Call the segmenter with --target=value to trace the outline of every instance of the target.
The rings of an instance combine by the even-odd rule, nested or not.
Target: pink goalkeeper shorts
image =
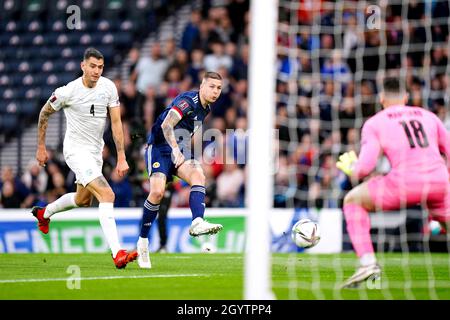
[[[428,209],[429,213],[434,220],[441,222],[450,221],[450,185],[448,181],[436,182],[423,182],[407,177],[399,178],[398,175],[390,173],[384,176],[379,176],[373,177],[368,180],[368,185],[370,196],[377,209],[386,210],[397,210],[415,205],[420,205]]]

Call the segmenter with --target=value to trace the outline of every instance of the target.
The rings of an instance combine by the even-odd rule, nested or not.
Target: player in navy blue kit
[[[151,268],[151,264],[148,251],[148,236],[151,225],[156,218],[161,200],[164,194],[167,182],[171,181],[174,174],[191,186],[189,203],[192,214],[192,223],[188,233],[192,236],[196,236],[208,234],[214,234],[222,230],[223,226],[219,224],[212,224],[203,219],[205,208],[205,177],[200,163],[191,157],[191,137],[200,126],[210,111],[210,104],[215,102],[219,98],[222,88],[222,77],[217,72],[206,72],[202,81],[199,91],[189,91],[178,95],[156,120],[152,128],[147,144],[145,158],[150,179],[150,193],[145,202],[140,235],[137,245],[138,255],[138,263],[141,268]]]

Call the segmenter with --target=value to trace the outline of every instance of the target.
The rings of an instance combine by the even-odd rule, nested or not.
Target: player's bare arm
[[[115,108],[110,108],[111,126],[113,137],[115,144],[117,152],[117,160],[118,158],[116,169],[120,177],[125,175],[129,169],[128,163],[127,163],[125,154],[124,143],[123,131],[120,113],[120,107],[113,107]]]
[[[179,149],[176,139],[174,129],[176,125],[181,119],[180,115],[175,112],[177,111],[172,110],[168,112],[168,113],[161,126],[164,136],[166,140],[172,149],[173,161],[175,165],[175,168],[178,168],[185,160],[184,156]]]
[[[49,103],[46,103],[42,108],[39,115],[38,126],[38,145],[36,153],[36,158],[40,166],[44,166],[46,161],[48,160],[48,157],[45,144],[46,133],[48,125],[48,120],[51,114],[55,113],[57,111],[51,107]]]

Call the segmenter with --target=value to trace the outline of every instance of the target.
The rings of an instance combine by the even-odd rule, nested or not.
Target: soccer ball
[[[305,248],[311,248],[315,246],[320,240],[320,232],[318,224],[310,220],[305,218],[298,221],[292,228],[291,232],[291,236],[293,241],[298,247]]]

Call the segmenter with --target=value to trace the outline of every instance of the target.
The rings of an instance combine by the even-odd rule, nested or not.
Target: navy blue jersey
[[[179,132],[188,133],[190,138],[204,121],[210,110],[209,104],[205,109],[201,104],[198,91],[188,91],[177,96],[172,102],[159,116],[154,123],[149,137],[147,143],[151,145],[161,146],[166,145],[170,148],[164,136],[161,126],[170,109],[174,109],[182,118],[177,124],[174,129],[178,144],[184,145],[188,142],[180,139],[181,134]]]

